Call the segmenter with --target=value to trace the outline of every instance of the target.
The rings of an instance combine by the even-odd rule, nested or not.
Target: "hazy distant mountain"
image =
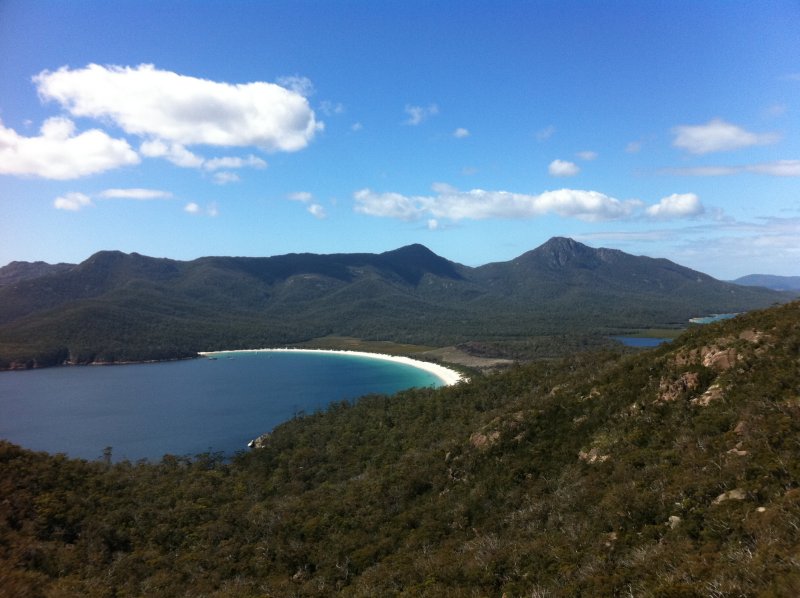
[[[555,238],[514,260],[472,268],[446,260],[418,244],[379,254],[292,254],[266,258],[208,257],[186,262],[108,251],[95,254],[81,264],[0,287],[0,362],[48,363],[156,359],[191,355],[201,350],[279,345],[330,335],[443,345],[467,341],[617,330],[621,328],[681,325],[694,316],[723,312],[738,312],[789,300],[789,295],[723,282],[663,259],[637,257],[612,249],[594,249],[566,238]]]
[[[782,276],[758,274],[754,274],[739,278],[733,281],[736,284],[747,286],[757,286],[779,291],[800,291],[800,276]]]
[[[46,275],[65,271],[74,267],[74,264],[61,263],[52,265],[42,261],[32,262],[26,262],[14,261],[5,266],[0,267],[0,286],[14,284],[22,280],[41,277]]]

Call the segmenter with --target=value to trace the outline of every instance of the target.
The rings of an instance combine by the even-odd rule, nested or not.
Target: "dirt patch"
[[[514,360],[499,358],[480,357],[471,355],[455,347],[446,347],[437,349],[426,351],[418,355],[439,361],[481,370],[494,370],[508,367],[514,364]]]

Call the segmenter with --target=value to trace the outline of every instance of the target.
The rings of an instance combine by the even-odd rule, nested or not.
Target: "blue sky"
[[[185,260],[207,255],[269,256],[294,252],[379,252],[418,242],[447,258],[470,266],[511,259],[555,236],[569,236],[590,245],[669,259],[725,279],[752,273],[800,275],[800,10],[798,2],[706,2],[314,1],[234,2],[1,0],[0,5],[0,265],[14,260],[79,262],[103,248]]]

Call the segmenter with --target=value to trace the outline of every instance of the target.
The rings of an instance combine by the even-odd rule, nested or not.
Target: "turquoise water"
[[[724,314],[714,314],[709,316],[693,318],[690,319],[690,322],[696,324],[707,324],[726,319],[730,319],[738,315],[738,313],[728,313]]]
[[[111,446],[114,460],[160,459],[164,454],[192,455],[207,451],[219,451],[229,454],[246,449],[247,442],[303,411],[310,413],[342,399],[352,399],[371,393],[392,393],[411,387],[439,386],[442,382],[434,375],[408,365],[350,355],[270,352],[224,355],[215,360],[207,359],[136,365],[68,367],[16,372],[0,372],[0,437],[25,447],[87,459],[98,459],[106,446]]]

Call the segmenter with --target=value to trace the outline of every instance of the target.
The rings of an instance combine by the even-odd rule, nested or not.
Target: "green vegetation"
[[[350,337],[332,336],[310,339],[311,340],[295,345],[300,348],[307,348],[369,352],[390,355],[401,355],[405,356],[416,355],[430,351],[435,347],[405,343],[397,343],[390,341],[369,341]]]
[[[0,596],[654,596],[795,596],[800,594],[800,460],[800,302],[689,330],[670,345],[629,355],[595,352],[519,366],[454,387],[408,391],[391,397],[371,396],[289,421],[272,432],[265,447],[227,461],[216,455],[164,457],[160,464],[85,462],[0,445]]]
[[[289,255],[266,258],[209,257],[187,262],[104,251],[75,266],[10,265],[0,269],[0,369],[37,367],[67,363],[113,362],[179,358],[210,350],[283,346],[329,336],[437,347],[466,344],[512,358],[552,357],[609,345],[608,335],[645,327],[683,328],[690,317],[715,312],[739,312],[787,301],[791,295],[725,283],[665,260],[631,256],[615,250],[592,249],[569,239],[557,238],[511,261],[471,268],[450,262],[417,244],[381,254]]]

